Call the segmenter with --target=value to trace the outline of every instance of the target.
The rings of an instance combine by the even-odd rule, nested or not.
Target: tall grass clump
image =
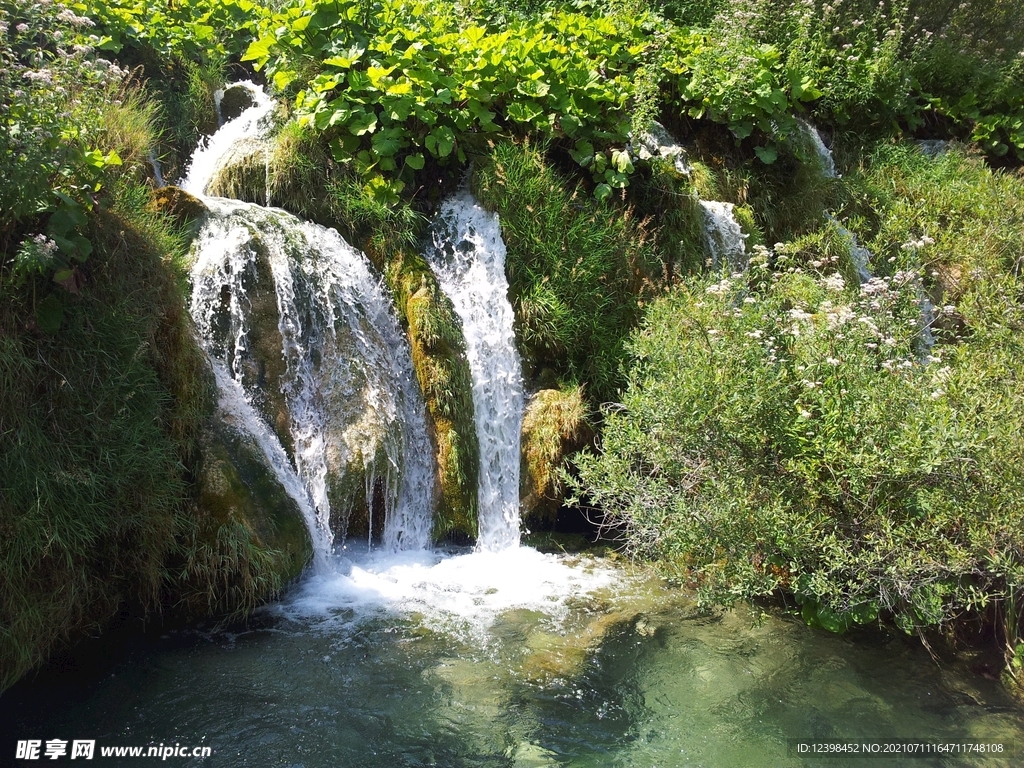
[[[555,171],[545,159],[542,149],[530,143],[498,142],[473,175],[474,188],[483,203],[499,213],[508,254],[506,266],[515,316],[517,341],[539,370],[548,367],[565,380],[585,384],[588,394],[598,402],[613,399],[622,383],[626,338],[640,317],[642,303],[662,270],[651,243],[646,222],[638,221],[630,209],[598,203]]]

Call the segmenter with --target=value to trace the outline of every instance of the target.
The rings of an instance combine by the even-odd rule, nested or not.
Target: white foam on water
[[[620,575],[608,565],[589,559],[572,560],[525,547],[512,547],[497,551],[477,551],[455,554],[426,550],[401,552],[371,551],[349,545],[331,561],[332,568],[309,577],[287,600],[271,609],[295,620],[314,623],[332,631],[378,617],[406,617],[420,621],[425,627],[463,637],[482,637],[502,614],[514,610],[536,610],[555,620],[567,615],[569,600],[616,584]]]

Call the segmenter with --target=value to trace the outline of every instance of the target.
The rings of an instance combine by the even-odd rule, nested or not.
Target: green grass
[[[180,250],[180,242],[148,220],[131,222],[117,211],[97,216],[92,234],[98,247],[89,264],[90,277],[77,296],[38,281],[20,289],[5,285],[0,304],[0,388],[5,393],[0,408],[0,527],[4,532],[0,556],[0,651],[4,671],[0,686],[6,686],[45,657],[57,644],[100,626],[123,602],[152,607],[159,600],[164,564],[176,547],[175,524],[189,489],[183,462],[189,455],[188,436],[195,427],[196,404],[172,396],[187,395],[186,372],[172,370],[173,343],[182,341],[170,297],[180,306],[180,294],[173,272],[164,266],[161,253]],[[64,315],[57,334],[45,335],[33,324],[33,306],[46,294],[56,296]]]

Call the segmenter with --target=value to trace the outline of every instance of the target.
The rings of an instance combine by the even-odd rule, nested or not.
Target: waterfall
[[[154,150],[151,148],[148,153],[148,161],[153,171],[156,185],[159,188],[165,185],[164,177],[163,177],[159,160],[156,155]]]
[[[223,368],[221,398],[238,399],[226,384],[243,389],[245,402],[275,431],[283,452],[287,447],[310,508],[311,535],[322,556],[332,548],[336,523],[346,524],[350,508],[360,496],[365,496],[371,538],[376,498],[382,501],[385,512],[384,545],[392,549],[414,549],[429,546],[435,477],[424,402],[414,375],[409,345],[389,299],[365,256],[345,242],[336,231],[306,222],[286,212],[249,203],[203,196],[203,190],[236,144],[262,137],[272,104],[259,87],[249,84],[255,105],[227,123],[196,152],[183,187],[202,198],[210,212],[193,245],[191,313],[204,348]]]
[[[685,150],[668,132],[662,124],[652,120],[646,132],[637,136],[631,136],[630,148],[635,149],[640,160],[647,161],[656,158],[671,161],[674,168],[677,173],[684,176],[689,176],[692,170]]]
[[[818,159],[823,175],[827,178],[839,178],[831,150],[826,146],[818,130],[811,124],[804,120],[798,120],[798,124],[809,141]]]
[[[497,216],[483,210],[468,192],[464,191],[444,203],[433,226],[433,239],[426,256],[444,294],[451,300],[462,323],[473,382],[472,395],[480,454],[478,497],[479,521],[478,548],[492,551],[517,546],[519,542],[519,496],[520,438],[524,405],[522,374],[513,331],[513,311],[508,299],[508,284],[504,270],[506,253]]]
[[[191,159],[186,176],[178,186],[199,198],[204,195],[209,184],[223,164],[224,159],[241,143],[264,138],[268,129],[268,120],[274,109],[274,102],[260,87],[248,81],[243,81],[233,85],[248,89],[252,94],[253,105],[245,110],[236,118],[226,123],[214,134],[201,142]]]
[[[833,224],[841,237],[847,243],[851,261],[860,283],[866,283],[872,276],[869,266],[873,256],[870,250],[860,245],[857,236],[843,225],[831,214],[827,214],[828,218]],[[817,129],[811,124],[804,120],[799,120],[798,124],[814,150],[823,176],[827,178],[841,178],[836,170],[833,155],[822,139]]]
[[[700,200],[700,205],[703,211],[705,240],[712,258],[712,267],[717,270],[726,264],[732,272],[743,272],[747,265],[747,257],[744,240],[749,236],[743,233],[734,215],[734,204],[724,202]]]
[[[860,245],[857,236],[852,232],[840,224],[834,216],[827,214],[839,234],[848,245],[850,258],[861,284],[865,283],[873,277],[869,267],[873,255],[870,250]]]

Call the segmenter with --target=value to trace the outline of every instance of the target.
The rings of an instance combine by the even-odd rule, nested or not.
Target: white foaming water
[[[473,383],[472,394],[480,453],[478,496],[479,523],[478,544],[479,549],[495,551],[519,545],[519,519],[520,439],[524,405],[522,374],[513,331],[514,314],[508,299],[508,284],[504,269],[506,252],[497,216],[482,209],[467,190],[444,202],[433,227],[433,243],[426,256],[444,294],[449,297],[462,323]]]
[[[235,201],[206,199],[212,213],[194,243],[192,314],[207,352],[224,362],[251,402],[267,399],[261,390],[264,361],[254,354],[276,327],[287,369],[281,380],[295,465],[317,511],[316,540],[331,542],[332,511],[347,516],[347,509],[331,509],[340,499],[351,502],[355,490],[349,477],[353,471],[365,472],[367,505],[372,510],[375,487],[382,486],[387,517],[384,530],[385,545],[393,549],[420,548],[429,544],[434,480],[423,399],[414,378],[410,350],[390,303],[364,255],[347,244],[336,231],[302,221],[283,211]],[[273,292],[277,311],[267,318],[267,300],[258,303],[257,288]]]
[[[220,362],[210,358],[217,385],[219,416],[235,431],[254,440],[263,455],[268,467],[288,494],[296,503],[302,513],[313,540],[315,564],[320,570],[326,563],[326,555],[330,548],[331,543],[326,532],[318,525],[316,512],[308,491],[295,471],[279,439],[257,414],[246,397],[241,385],[231,376]]]
[[[241,81],[232,86],[246,88],[252,93],[253,105],[245,110],[236,118],[223,125],[217,132],[202,142],[193,155],[186,176],[178,185],[185,191],[196,196],[204,196],[209,184],[227,156],[239,142],[264,137],[269,128],[268,119],[274,108],[274,102],[260,87],[249,81]],[[218,99],[218,120],[220,115]]]
[[[712,259],[712,267],[717,270],[726,264],[732,272],[741,272],[746,269],[748,260],[745,248],[745,241],[748,235],[743,232],[734,215],[734,205],[726,202],[700,200],[700,204],[703,211],[705,239]]]
[[[639,158],[646,161],[655,158],[671,160],[677,173],[688,176],[692,170],[688,160],[686,150],[671,136],[662,124],[656,121],[652,121],[647,132],[634,139],[632,143],[636,145]]]
[[[320,619],[327,630],[354,625],[377,616],[412,616],[429,628],[463,637],[480,638],[502,613],[518,609],[536,610],[557,621],[567,613],[569,600],[615,584],[620,576],[608,566],[589,560],[572,561],[524,547],[513,547],[495,552],[478,551],[454,555],[431,551],[392,553],[345,547],[344,556],[334,559],[335,572],[323,571],[311,577],[284,603],[272,609],[297,620]]]
[[[334,231],[303,221],[283,211],[235,201],[204,197],[206,186],[239,145],[266,137],[273,103],[260,87],[247,82],[235,84],[250,91],[254,105],[225,124],[196,151],[182,187],[203,199],[210,212],[195,242],[191,312],[206,351],[230,372],[229,378],[242,388],[251,411],[253,406],[290,441],[293,462],[316,516],[309,528],[321,560],[333,544],[332,513],[345,524],[357,492],[365,494],[372,538],[374,498],[380,488],[385,509],[384,544],[390,549],[421,548],[429,545],[435,478],[422,396],[414,377],[409,346],[388,298],[365,258]],[[264,391],[271,368],[286,364],[277,377],[280,393]],[[357,489],[353,474],[362,472],[364,485]],[[222,397],[237,399],[237,393],[222,388]]]
[[[823,175],[828,178],[839,178],[835,165],[833,156],[830,150],[825,144],[818,130],[811,124],[803,120],[799,120],[798,122],[814,149],[819,161]]]

